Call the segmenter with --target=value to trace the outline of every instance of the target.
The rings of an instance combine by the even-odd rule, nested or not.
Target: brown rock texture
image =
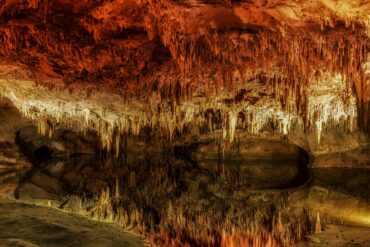
[[[127,96],[146,97],[157,91],[165,98],[179,101],[202,94],[238,89],[238,82],[258,76],[268,80],[272,85],[281,89],[278,96],[283,102],[295,98],[298,112],[304,116],[306,105],[304,95],[309,79],[325,72],[343,74],[354,87],[358,102],[360,124],[367,128],[369,119],[369,79],[366,70],[370,41],[369,37],[370,5],[366,0],[303,0],[299,1],[279,0],[260,1],[202,0],[123,0],[101,1],[85,0],[81,1],[61,0],[52,1],[40,0],[2,0],[0,6],[0,56],[3,63],[17,65],[34,72],[35,79],[50,84],[53,77],[62,80],[67,87],[97,87],[108,88]]]

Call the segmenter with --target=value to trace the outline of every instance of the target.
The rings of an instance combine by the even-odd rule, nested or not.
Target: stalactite
[[[300,38],[296,37],[288,42],[288,45],[282,45],[281,37],[273,35],[269,37],[259,34],[259,45],[241,42],[240,53],[263,62],[262,68],[253,72],[253,66],[244,75],[236,76],[234,72],[227,76],[227,72],[222,72],[224,80],[234,83],[236,77],[246,79],[221,91],[204,92],[207,100],[199,101],[191,98],[181,104],[168,104],[164,100],[179,92],[187,92],[189,88],[202,89],[203,87],[187,85],[187,89],[182,88],[184,84],[177,81],[172,87],[171,83],[159,82],[157,86],[160,94],[152,94],[149,108],[141,107],[130,109],[129,99],[116,101],[123,104],[116,109],[109,109],[104,103],[100,105],[75,98],[74,93],[64,97],[62,91],[45,98],[27,98],[22,99],[23,95],[16,87],[7,85],[10,89],[2,94],[11,99],[24,115],[33,119],[46,119],[57,124],[82,132],[91,130],[99,133],[102,148],[109,152],[113,149],[117,158],[120,152],[120,135],[127,133],[138,135],[143,127],[148,126],[153,129],[158,127],[161,133],[165,133],[171,144],[176,132],[182,134],[186,126],[195,123],[200,126],[206,126],[210,132],[217,131],[216,126],[221,123],[221,139],[225,142],[234,143],[236,130],[244,126],[249,133],[258,134],[270,123],[277,127],[277,132],[286,135],[294,125],[306,125],[316,129],[318,142],[320,142],[322,130],[329,124],[341,127],[343,120],[347,123],[351,132],[356,128],[357,107],[367,95],[363,95],[363,83],[356,87],[357,102],[350,89],[358,69],[362,67],[364,58],[353,59],[343,63],[342,56],[351,57],[366,49],[366,45],[356,42],[350,46],[347,40],[332,40],[319,36],[315,42],[320,48],[302,45],[308,42],[306,37]],[[230,61],[239,63],[238,59],[222,52],[228,50],[231,44],[227,37],[214,38],[211,34],[207,40],[209,46],[213,45],[212,51],[225,62]],[[228,97],[236,97],[236,88],[246,89],[251,100],[233,98],[232,104],[223,101]],[[205,118],[208,109],[221,112],[220,119]],[[41,120],[39,120],[39,131],[46,134],[53,131]],[[322,66],[326,58],[332,62],[326,65],[325,71],[313,70],[314,66]],[[287,64],[280,68],[273,67],[270,63],[283,59]],[[96,94],[93,98],[98,102],[102,101]],[[245,116],[242,120],[238,118],[239,113]],[[327,89],[331,89],[337,95],[332,95]],[[196,48],[185,51],[199,52]],[[182,47],[173,53],[180,54]],[[197,57],[193,54],[184,57]],[[189,40],[189,47],[194,46]],[[204,88],[215,88],[209,85]],[[336,62],[333,57],[339,57]],[[253,102],[253,97],[259,101]],[[205,31],[202,35],[209,35]],[[320,78],[317,74],[324,74]],[[338,54],[333,54],[335,49]],[[38,91],[33,94],[39,95]]]
[[[229,113],[229,119],[228,123],[229,127],[229,142],[232,143],[233,143],[235,137],[235,133],[237,121],[237,114],[235,112],[231,111]]]
[[[177,130],[182,135],[185,126],[196,123],[201,126],[205,125],[210,132],[217,130],[217,121],[222,122],[222,139],[230,143],[234,142],[236,129],[244,126],[249,133],[257,134],[271,122],[277,127],[277,132],[287,135],[293,125],[301,125],[302,120],[295,109],[296,105],[284,104],[285,100],[279,102],[279,98],[288,96],[289,102],[294,102],[294,93],[285,95],[291,88],[280,81],[280,77],[275,76],[270,82],[265,83],[263,78],[256,78],[254,83],[250,82],[244,85],[251,92],[249,97],[259,98],[259,103],[235,102],[232,111],[230,106],[222,104],[222,97],[215,95],[214,101],[195,102],[189,101],[175,107],[171,110],[159,101],[152,101],[150,110],[142,109],[138,112],[130,110],[123,103],[122,112],[113,112],[105,106],[92,106],[82,101],[78,100],[74,103],[63,100],[59,91],[57,96],[44,99],[29,99],[23,100],[19,98],[11,91],[3,93],[13,101],[25,116],[35,119],[45,118],[72,129],[83,132],[87,130],[98,131],[102,148],[108,151],[115,150],[115,155],[119,157],[121,140],[119,136],[124,133],[140,134],[140,130],[145,126],[152,128],[158,127],[163,131],[168,133],[168,137],[171,143]],[[306,118],[310,126],[315,126],[319,141],[324,125],[331,123],[339,126],[342,121],[347,121],[350,131],[356,128],[355,120],[357,115],[356,101],[344,80],[340,74],[333,76],[329,73],[318,80],[315,76],[311,76],[305,101],[308,101]],[[222,112],[221,119],[215,120],[205,113],[209,110]],[[335,94],[341,95],[339,100],[333,101],[335,95],[331,96],[327,89],[332,89]],[[41,133],[46,133],[46,125],[41,121],[39,125]],[[158,104],[162,105],[159,112],[154,109],[158,108]],[[246,117],[239,119],[239,113]],[[275,98],[268,96],[274,94]],[[266,94],[266,97],[260,96]],[[239,86],[243,87],[243,83]]]
[[[332,128],[342,129],[344,125],[344,130],[352,131],[356,129],[356,125],[354,122],[357,116],[356,100],[352,92],[351,88],[347,86],[348,81],[339,74],[333,75],[329,74],[325,74],[318,78],[312,78],[311,82],[308,88],[308,108],[307,113],[308,115],[307,120],[311,126],[316,127],[317,140],[320,144],[322,132],[325,126],[330,124]]]
[[[369,39],[360,31],[355,33],[351,32],[356,22],[345,20],[346,29],[339,29],[332,19],[323,21],[323,28],[332,29],[330,35],[314,31],[306,33],[299,30],[285,30],[291,35],[284,35],[263,30],[245,40],[246,35],[236,35],[232,32],[228,35],[220,35],[209,30],[197,30],[193,27],[187,26],[190,20],[183,20],[180,32],[176,24],[177,23],[163,20],[162,32],[162,40],[169,47],[174,59],[178,61],[179,66],[197,71],[196,67],[202,67],[202,59],[208,56],[215,63],[219,63],[224,69],[222,82],[227,78],[227,71],[233,70],[235,66],[248,68],[249,73],[256,74],[264,72],[268,78],[272,78],[277,74],[286,80],[280,81],[286,89],[281,95],[283,102],[295,102],[297,113],[303,117],[307,112],[304,96],[311,74],[320,69],[324,72],[339,73],[347,77],[350,83],[357,84],[363,79],[356,77],[360,72],[358,68],[364,60],[363,51],[369,49]],[[188,49],[184,48],[184,39],[191,47],[192,55],[188,56]],[[360,103],[362,97],[363,89],[359,89],[356,93]],[[232,83],[226,83],[228,89],[233,89]],[[355,26],[359,30],[363,30],[363,26]],[[204,63],[209,62],[206,58]],[[191,30],[192,34],[187,33]],[[243,61],[242,57],[247,58]],[[243,62],[246,60],[251,62]],[[204,88],[212,88],[208,86]]]

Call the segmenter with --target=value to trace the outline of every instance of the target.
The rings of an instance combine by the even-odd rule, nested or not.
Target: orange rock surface
[[[287,101],[295,100],[298,112],[303,118],[307,111],[306,90],[309,81],[323,73],[340,73],[353,86],[357,99],[359,126],[369,128],[369,111],[370,89],[369,85],[370,63],[370,2],[361,0],[265,0],[234,1],[230,0],[85,0],[78,1],[66,0],[1,0],[0,5],[0,59],[3,64],[19,66],[23,70],[31,71],[35,81],[52,86],[55,81],[63,82],[65,87],[75,89],[92,89],[113,91],[127,98],[141,98],[151,97],[153,93],[159,94],[164,101],[180,102],[199,95],[212,95],[224,91],[236,91],[251,78],[260,77],[276,89],[276,96],[285,106]]]

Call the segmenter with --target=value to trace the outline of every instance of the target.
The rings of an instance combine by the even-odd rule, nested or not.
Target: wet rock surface
[[[340,247],[350,247],[361,246],[365,247],[370,245],[369,229],[367,228],[353,227],[333,225],[329,225],[325,228],[325,232],[311,236],[306,246],[309,247],[319,247],[323,246]]]
[[[123,232],[115,226],[101,223],[87,219],[79,215],[66,213],[52,208],[20,203],[16,201],[0,197],[0,223],[1,227],[0,236],[0,247],[12,247],[16,246],[29,247],[42,247],[46,246],[51,247],[64,246],[77,247],[81,246],[92,247],[103,247],[107,246],[118,247],[124,246],[131,247],[137,247],[144,246],[143,241],[136,236]]]
[[[78,138],[72,141],[75,135],[65,135],[67,142],[63,142],[69,149],[56,145],[47,138],[39,135],[32,122],[23,118],[8,101],[2,100],[0,104],[0,120],[1,124],[0,133],[0,222],[1,229],[0,238],[0,247],[22,246],[26,247],[47,246],[130,246],[145,246],[140,238],[123,232],[117,226],[104,224],[90,220],[75,214],[69,214],[49,207],[59,208],[65,200],[65,196],[68,190],[65,183],[61,179],[63,163],[53,164],[49,174],[47,169],[37,165],[52,157],[62,157],[65,161],[68,157],[66,150],[70,151],[72,156],[77,152],[89,152],[89,145],[79,145],[84,150],[78,149],[78,144],[82,141]],[[23,145],[15,142],[17,131],[23,129]],[[47,155],[38,155],[40,147],[47,147]],[[28,149],[23,149],[25,144]]]
[[[15,191],[19,189],[19,185],[22,181],[23,177],[32,169],[32,165],[27,159],[19,150],[18,146],[14,142],[14,134],[16,129],[26,125],[28,121],[22,118],[18,111],[13,108],[12,104],[8,101],[1,101],[0,108],[0,124],[1,122],[0,134],[0,193],[5,195],[14,196]]]

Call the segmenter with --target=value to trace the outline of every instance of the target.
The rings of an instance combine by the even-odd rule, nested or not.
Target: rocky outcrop
[[[16,128],[23,126],[27,124],[27,120],[22,118],[20,114],[9,101],[2,101],[0,104],[0,123],[1,121],[0,135],[0,195],[5,195],[13,197],[15,193],[19,188],[19,183],[21,183],[24,176],[32,169],[32,165],[19,151],[19,149],[14,142],[14,138],[13,134]]]

